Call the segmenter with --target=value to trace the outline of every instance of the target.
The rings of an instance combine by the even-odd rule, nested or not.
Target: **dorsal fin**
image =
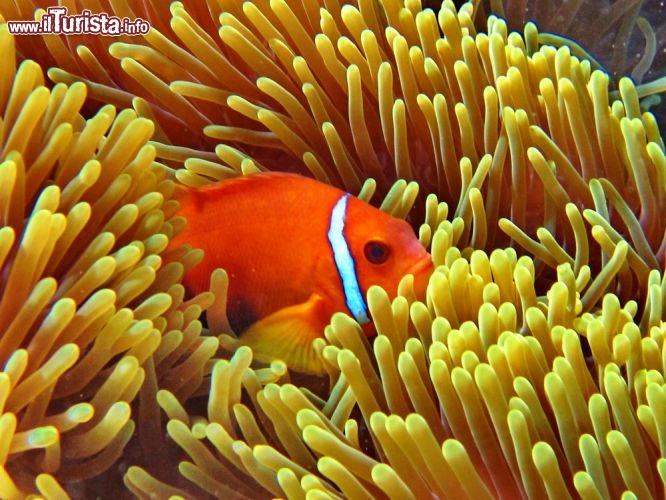
[[[274,171],[262,172],[245,175],[239,175],[235,177],[216,182],[197,188],[185,188],[185,192],[195,192],[207,194],[227,192],[230,194],[239,190],[251,189],[253,186],[268,182],[274,182],[279,179],[288,180],[307,180],[314,181],[314,179],[298,174],[286,172]]]

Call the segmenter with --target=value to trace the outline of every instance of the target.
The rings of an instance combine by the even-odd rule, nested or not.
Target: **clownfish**
[[[321,373],[323,369],[311,345],[314,339],[322,336],[334,312],[347,312],[362,326],[371,322],[365,295],[370,285],[380,285],[393,297],[399,281],[406,274],[414,275],[415,290],[423,295],[433,267],[431,258],[406,221],[393,217],[337,188],[296,174],[272,172],[246,175],[200,188],[187,188],[179,197],[181,212],[187,219],[185,229],[173,240],[172,245],[186,243],[204,250],[203,261],[184,276],[184,285],[189,292],[198,293],[208,289],[211,272],[217,268],[224,268],[229,278],[227,314],[232,329],[239,334],[241,343],[250,346],[259,359],[283,359],[291,369],[305,373]]]

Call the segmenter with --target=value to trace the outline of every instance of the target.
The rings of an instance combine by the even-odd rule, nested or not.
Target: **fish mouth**
[[[411,274],[415,277],[420,276],[423,271],[430,270],[431,273],[434,268],[433,263],[431,255],[427,253],[422,257],[414,264],[409,268],[405,274]]]
[[[426,295],[427,286],[431,275],[434,269],[434,265],[430,254],[427,253],[410,267],[405,274],[411,274],[414,278],[414,282],[413,286],[416,297],[420,300],[424,299]]]

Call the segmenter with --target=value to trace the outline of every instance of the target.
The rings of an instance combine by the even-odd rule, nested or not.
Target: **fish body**
[[[322,371],[311,345],[313,339],[320,337],[335,311],[347,312],[362,324],[370,322],[364,294],[371,285],[380,285],[394,296],[399,280],[406,274],[415,274],[415,288],[424,290],[433,262],[406,222],[391,216],[336,188],[299,175],[273,172],[248,175],[202,188],[189,189],[180,196],[181,211],[188,221],[185,230],[175,238],[173,244],[187,243],[204,250],[203,262],[188,272],[183,281],[190,292],[197,293],[208,289],[211,271],[224,267],[229,277],[227,312],[229,322],[244,344],[250,345],[259,359],[282,358],[296,371],[315,373]]]

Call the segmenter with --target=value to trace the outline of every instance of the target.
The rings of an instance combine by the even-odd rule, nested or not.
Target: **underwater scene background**
[[[11,35],[6,20],[39,19],[50,2],[9,0],[0,3],[0,472],[0,498],[94,498],[466,498],[663,498],[666,480],[665,303],[666,156],[663,142],[666,29],[663,1],[475,1],[471,2],[267,0],[153,3],[138,1],[62,0],[70,15],[84,9],[148,21],[153,28],[145,36]],[[169,245],[187,224],[176,196],[181,186],[199,187],[270,169],[298,173],[338,187],[410,223],[435,266],[423,298],[406,275],[395,291],[369,287],[367,301],[377,335],[369,338],[351,316],[337,312],[313,345],[326,375],[308,378],[280,359],[262,363],[229,327],[226,304],[230,275],[215,269],[208,290],[190,296],[182,279],[202,258],[202,250],[187,244]]]

